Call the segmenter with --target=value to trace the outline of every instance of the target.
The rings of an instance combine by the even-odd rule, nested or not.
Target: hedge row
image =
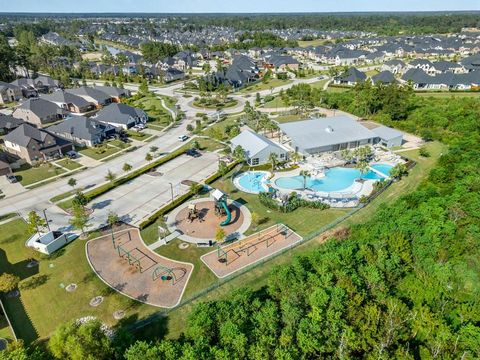
[[[89,191],[84,194],[86,198],[90,201],[104,194],[120,185],[132,180],[141,175],[142,175],[163,164],[174,159],[175,158],[184,154],[186,150],[183,147],[147,165],[128,174],[117,179],[112,182],[107,183]],[[71,206],[71,199],[58,204],[61,208],[67,208]]]
[[[266,207],[270,209],[285,213],[293,212],[297,209],[302,207],[307,208],[312,208],[322,210],[328,209],[330,206],[320,201],[308,201],[298,197],[296,193],[294,192],[290,194],[290,195],[286,203],[281,204],[273,198],[272,194],[268,193],[262,193],[258,194],[260,203]]]

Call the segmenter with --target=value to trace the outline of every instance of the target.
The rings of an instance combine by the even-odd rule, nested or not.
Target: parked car
[[[7,180],[11,183],[16,183],[17,181],[17,180],[16,176],[9,174],[11,175],[6,175]]]
[[[142,123],[138,123],[140,124],[136,124],[133,128],[138,130],[142,130],[146,128],[146,125]]]
[[[181,135],[177,138],[181,141],[186,141],[189,137],[186,135]]]
[[[68,151],[66,154],[66,156],[70,158],[70,159],[74,159],[78,158],[79,154],[78,156],[78,153],[72,150],[73,151]]]
[[[201,156],[201,153],[199,152],[195,149],[189,149],[186,151],[186,155],[191,156],[195,158],[197,158]]]

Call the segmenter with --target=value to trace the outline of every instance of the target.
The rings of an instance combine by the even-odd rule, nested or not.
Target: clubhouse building
[[[403,137],[402,133],[396,130],[382,126],[378,128],[371,130],[349,116],[343,115],[331,117],[314,119],[302,121],[279,124],[282,134],[282,143],[289,143],[290,147],[295,151],[305,155],[309,155],[355,148],[362,146],[380,143],[385,146],[391,147],[401,145]],[[385,140],[383,137],[389,137]]]

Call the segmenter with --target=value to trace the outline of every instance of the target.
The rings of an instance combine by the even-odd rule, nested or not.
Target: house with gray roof
[[[0,135],[3,135],[8,133],[12,131],[22,124],[24,123],[24,121],[20,119],[14,118],[13,116],[9,115],[1,114],[0,112]]]
[[[244,150],[248,164],[253,166],[268,163],[270,154],[275,153],[279,161],[286,161],[288,158],[288,149],[272,141],[265,137],[250,130],[244,130],[237,136],[230,140],[232,151],[239,145]]]
[[[311,155],[326,152],[355,148],[370,144],[374,144],[379,136],[349,116],[342,115],[331,117],[279,124],[281,130],[292,148],[297,152]]]
[[[360,82],[364,82],[367,78],[366,74],[353,67],[351,67],[344,73],[334,78],[334,84],[339,85],[346,85],[353,86]]]
[[[403,61],[394,59],[395,60],[389,60],[382,64],[381,71],[389,71],[394,74],[402,74],[405,70],[407,66],[406,65]]]
[[[0,104],[4,104],[12,102],[19,101],[22,97],[22,92],[21,87],[8,83],[1,81],[0,82]]]
[[[96,84],[95,89],[99,90],[108,95],[111,97],[113,102],[121,102],[121,100],[125,98],[130,98],[131,94],[130,90],[118,87],[112,86],[101,86],[97,85]]]
[[[34,125],[40,127],[59,121],[65,117],[65,110],[61,108],[54,103],[40,98],[33,98],[24,102],[13,111],[12,116]]]
[[[116,135],[117,130],[114,126],[98,121],[94,119],[82,116],[76,116],[48,128],[48,132],[81,146],[88,146],[90,147],[101,143],[106,139]]]
[[[148,115],[141,109],[135,108],[125,104],[119,103],[114,103],[99,111],[95,116],[95,120],[118,127],[125,129],[127,129],[141,123],[144,124],[148,121]]]
[[[50,94],[44,95],[40,97],[43,99],[49,101],[53,103],[67,111],[74,113],[85,113],[94,109],[94,104],[87,101],[84,98],[63,90],[57,90]]]
[[[45,161],[63,156],[67,152],[73,150],[73,146],[71,142],[59,138],[51,134],[44,130],[35,127],[27,123],[24,123],[8,134],[4,138],[4,147],[7,152],[24,160],[30,164],[40,161]]]
[[[396,81],[394,74],[389,71],[383,71],[371,77],[371,80],[374,85],[381,83],[385,84],[389,84],[397,82]]]
[[[109,104],[112,103],[112,99],[109,95],[104,92],[93,87],[81,86],[81,87],[70,89],[66,89],[65,91],[83,98],[87,101],[94,104],[96,108],[100,108]]]

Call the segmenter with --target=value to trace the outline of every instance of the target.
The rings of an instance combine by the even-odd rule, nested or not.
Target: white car
[[[179,140],[183,142],[184,141],[186,141],[189,137],[186,135],[180,135],[178,138]]]

